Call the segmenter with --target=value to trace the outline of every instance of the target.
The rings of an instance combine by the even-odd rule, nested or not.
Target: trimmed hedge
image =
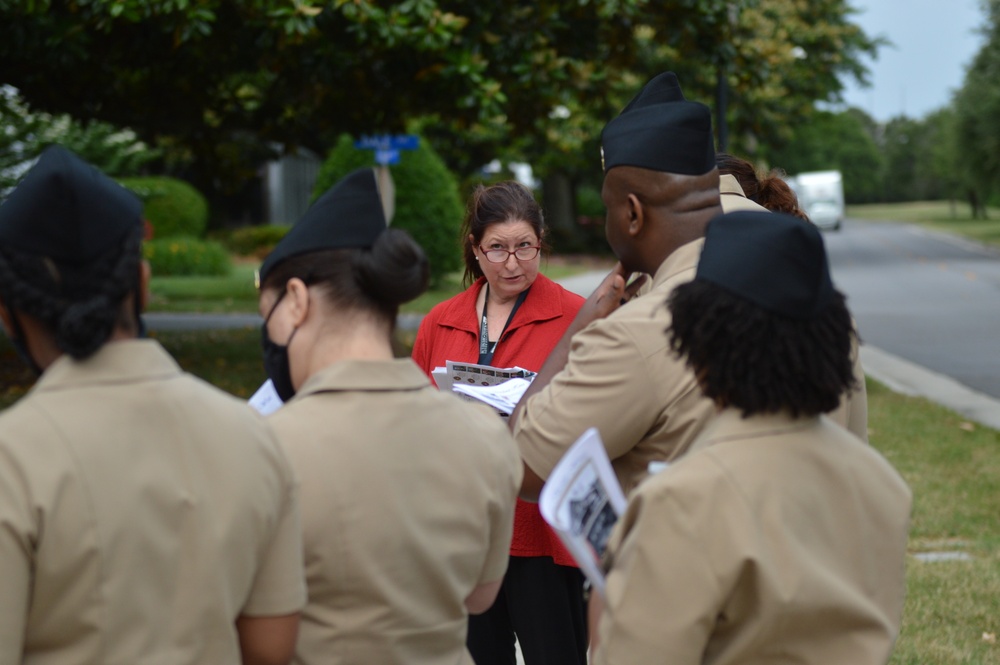
[[[400,162],[389,167],[395,190],[395,213],[390,225],[406,230],[424,249],[429,259],[432,283],[439,283],[442,277],[459,269],[463,263],[458,235],[465,210],[459,194],[458,181],[425,140],[421,140],[418,149],[401,151]],[[352,136],[344,134],[319,170],[313,196],[314,200],[347,174],[359,168],[375,166],[374,151],[354,149]]]
[[[202,238],[208,224],[209,208],[206,198],[186,181],[164,176],[123,178],[118,181],[132,191],[143,201],[145,218],[152,224],[155,239],[183,236]]]
[[[190,237],[178,236],[170,238],[155,238],[144,243],[143,248],[144,257],[150,264],[152,273],[157,276],[221,276],[228,275],[232,268],[232,263],[228,252],[219,242],[205,241]]]

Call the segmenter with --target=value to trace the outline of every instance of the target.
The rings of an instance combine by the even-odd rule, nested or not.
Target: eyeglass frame
[[[519,247],[512,251],[504,248],[498,248],[484,249],[480,244],[478,247],[489,263],[502,264],[507,262],[512,254],[517,261],[529,261],[535,259],[541,251],[542,245],[534,246],[529,246]],[[528,258],[522,258],[516,255],[518,251],[529,249],[535,250],[535,254]],[[502,252],[506,253],[505,257],[499,261],[491,259],[489,255],[492,252]]]

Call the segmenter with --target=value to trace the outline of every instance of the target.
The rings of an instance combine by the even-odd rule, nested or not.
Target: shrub
[[[401,151],[400,163],[389,166],[395,189],[395,213],[390,225],[406,230],[423,247],[430,261],[432,283],[437,284],[443,276],[460,268],[462,260],[459,236],[464,210],[458,191],[458,181],[426,141],[421,140],[418,149]],[[373,151],[356,149],[350,136],[343,134],[318,173],[313,199],[317,198],[345,175],[359,168],[375,165]]]
[[[126,178],[118,180],[121,184],[131,190],[144,202],[144,215],[150,222],[154,230],[154,238],[159,239],[180,236],[199,238],[204,235],[208,220],[209,210],[206,199],[193,186],[182,180],[161,176],[156,177]]]
[[[218,241],[234,254],[241,256],[254,257],[262,260],[287,233],[291,227],[284,225],[261,225],[236,228],[231,230],[223,230],[210,233],[211,238]]]
[[[205,241],[183,235],[178,237],[153,239],[144,243],[143,248],[144,257],[150,264],[152,273],[157,276],[215,276],[226,275],[230,272],[232,265],[228,252],[220,243],[213,241]]]

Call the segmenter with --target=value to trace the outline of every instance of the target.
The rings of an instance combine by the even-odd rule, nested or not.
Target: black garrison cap
[[[602,159],[605,172],[617,166],[634,166],[658,171],[687,175],[700,175],[715,169],[715,156],[710,109],[705,105],[685,99],[676,76],[673,72],[664,72],[651,79],[618,116],[607,124],[602,133]]]
[[[296,255],[322,250],[349,248],[370,248],[378,236],[386,230],[387,224],[374,170],[370,168],[363,168],[348,174],[313,203],[303,216],[282,239],[264,261],[259,271],[259,283],[263,283],[270,271],[282,261]]]
[[[55,145],[47,148],[0,208],[0,245],[68,263],[86,264],[124,241],[127,234],[141,226],[142,204],[138,197],[65,148]]]
[[[823,239],[814,224],[786,214],[767,211],[739,211],[715,217],[707,227],[704,247],[698,265],[695,279],[710,282],[769,311],[795,319],[806,320],[818,316],[830,302],[834,294]]]

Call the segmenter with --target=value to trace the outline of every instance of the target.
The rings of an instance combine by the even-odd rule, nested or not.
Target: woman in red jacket
[[[537,372],[585,300],[538,273],[545,232],[542,210],[528,188],[511,180],[487,187],[479,186],[473,193],[463,227],[466,290],[432,309],[420,325],[411,357],[428,374],[448,361],[476,362],[502,368],[519,367]],[[482,615],[471,617],[467,645],[477,665],[515,664],[515,635],[526,665],[586,663],[588,642],[583,595],[583,576],[557,538],[541,518],[536,504],[518,500],[509,565],[501,592],[492,608]]]

